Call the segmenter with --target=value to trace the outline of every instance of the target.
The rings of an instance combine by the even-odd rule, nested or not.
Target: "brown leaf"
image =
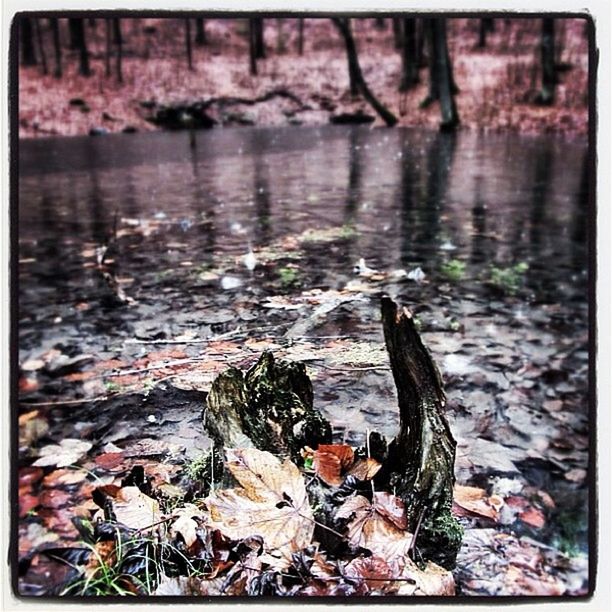
[[[490,503],[485,491],[479,488],[455,484],[454,489],[454,502],[456,505],[472,514],[483,516],[497,521],[498,516],[498,512]],[[496,498],[495,502],[499,501]],[[457,514],[461,514],[459,511]]]
[[[57,489],[47,489],[40,494],[40,505],[47,508],[59,508],[65,506],[71,498],[70,494],[64,491]]]
[[[124,462],[124,454],[121,452],[109,452],[98,455],[95,459],[95,464],[103,469],[110,470],[120,465]]]
[[[373,505],[376,512],[387,519],[399,529],[404,530],[407,528],[407,520],[405,504],[401,499],[387,492],[375,492],[373,496]]]
[[[27,467],[19,469],[19,475],[18,479],[20,487],[26,486],[30,486],[38,482],[42,478],[44,473],[41,468]]]
[[[117,521],[132,529],[143,530],[159,522],[161,518],[161,514],[158,502],[140,491],[137,486],[128,486],[120,488],[115,485],[105,485],[96,489],[96,492],[111,499],[111,507],[116,517]],[[100,509],[94,518],[103,518],[104,514]]]
[[[322,443],[314,453],[314,463],[315,473],[327,484],[331,486],[338,486],[343,482],[342,472],[347,470],[353,464],[354,458],[354,453],[352,448],[347,445],[323,445]]]
[[[67,486],[83,482],[87,477],[87,472],[83,470],[58,469],[45,476],[43,480],[43,485],[47,487],[54,487]]]
[[[526,509],[526,510],[518,514],[520,520],[529,525],[536,528],[541,528],[545,525],[546,521],[543,513],[539,510],[531,506]]]
[[[364,496],[356,495],[345,501],[336,513],[336,518],[354,518],[348,525],[348,541],[353,548],[362,547],[367,549],[389,561],[395,557],[407,556],[413,536],[409,532],[397,528],[395,524],[379,513],[373,505]]]
[[[395,588],[394,573],[392,569],[382,557],[373,554],[371,557],[358,557],[347,564],[344,569],[344,574],[349,577],[363,580],[370,590],[378,591],[386,593]]]
[[[238,540],[255,535],[263,536],[266,551],[276,551],[286,557],[292,552],[306,547],[311,541],[314,528],[314,522],[303,478],[297,467],[289,459],[281,464],[278,458],[268,452],[248,448],[244,449],[226,449],[227,465],[232,474],[242,487],[215,491],[205,500],[210,512],[210,525],[231,539]]]
[[[371,458],[367,458],[358,461],[348,470],[348,474],[356,476],[360,480],[369,480],[373,478],[382,466],[379,462]]]

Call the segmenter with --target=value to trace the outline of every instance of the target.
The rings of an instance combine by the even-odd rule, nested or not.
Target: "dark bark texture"
[[[383,120],[387,126],[393,126],[397,123],[397,119],[394,114],[385,107],[374,95],[369,88],[364,78],[359,64],[356,46],[351,32],[349,19],[345,18],[332,18],[333,22],[343,38],[345,43],[349,65],[349,75],[352,75],[351,80],[355,80],[358,90]]]
[[[444,567],[453,567],[462,540],[462,530],[451,514],[454,480],[455,442],[444,412],[446,400],[440,374],[429,352],[422,342],[411,314],[406,308],[400,309],[390,298],[383,298],[381,304],[384,335],[397,392],[400,416],[400,431],[389,446],[386,460],[377,481],[384,480],[407,504],[411,529],[417,532],[416,546],[423,557],[434,561]]]
[[[22,65],[27,66],[37,65],[37,62],[34,41],[33,28],[31,19],[23,16],[20,20],[20,25],[21,59]]]
[[[61,78],[62,74],[62,60],[59,27],[58,18],[50,18],[49,23],[52,34],[54,51],[55,61],[55,65],[54,76],[57,78]]]
[[[552,105],[554,102],[556,81],[557,82],[555,66],[555,23],[554,19],[548,18],[542,19],[541,47],[542,85],[541,90],[537,98],[537,103],[544,105]]]

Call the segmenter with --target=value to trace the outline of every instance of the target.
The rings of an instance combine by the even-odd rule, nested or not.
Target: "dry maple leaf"
[[[103,486],[97,490],[103,490],[103,494],[111,500],[111,506],[117,521],[129,528],[138,530],[142,530],[153,526],[161,520],[161,514],[158,502],[140,491],[137,486],[129,486],[118,488],[113,485]],[[103,519],[104,515],[103,510],[99,510],[94,519],[98,518]]]
[[[364,496],[357,495],[347,499],[336,513],[336,518],[354,518],[348,525],[348,537],[351,547],[363,547],[389,561],[395,557],[402,557],[407,555],[412,541],[412,534],[395,526],[400,519],[395,508],[400,507],[386,498],[380,498],[379,504],[375,498],[373,505]],[[389,514],[394,515],[394,522],[388,519]]]
[[[210,525],[229,538],[237,540],[256,535],[263,536],[265,551],[276,551],[285,556],[308,545],[311,541],[314,529],[314,521],[302,475],[297,467],[289,459],[283,463],[271,453],[251,448],[239,449],[226,449],[227,466],[242,488],[214,491],[205,501],[210,513]]]

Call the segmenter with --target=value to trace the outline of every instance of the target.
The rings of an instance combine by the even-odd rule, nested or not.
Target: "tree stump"
[[[455,452],[456,444],[444,413],[446,399],[440,374],[429,352],[422,342],[410,312],[406,308],[399,309],[391,299],[384,297],[381,304],[384,335],[398,396],[401,429],[389,446],[385,462],[376,482],[383,482],[407,504],[411,530],[417,535],[416,544],[424,558],[429,559],[448,569],[454,567],[456,556],[461,545],[463,530],[451,514],[453,494]]]
[[[454,478],[455,442],[444,414],[445,397],[441,377],[414,324],[411,314],[388,298],[382,298],[382,318],[386,345],[397,390],[400,415],[400,430],[388,447],[384,437],[376,432],[371,433],[367,444],[370,455],[383,464],[375,479],[376,489],[393,492],[406,503],[410,531],[415,535],[418,559],[431,560],[448,569],[453,568],[462,537],[462,530],[451,514]],[[227,484],[227,476],[223,476],[223,448],[257,448],[291,460],[299,466],[302,462],[301,450],[306,446],[317,449],[318,445],[331,443],[331,425],[313,406],[313,391],[303,363],[276,361],[270,352],[264,352],[257,363],[245,373],[232,367],[215,379],[208,397],[202,423],[214,442],[213,451],[208,459],[215,483]],[[309,494],[314,506],[321,508],[314,516],[320,525],[332,527],[334,492],[312,479]],[[318,541],[334,545],[322,537]]]

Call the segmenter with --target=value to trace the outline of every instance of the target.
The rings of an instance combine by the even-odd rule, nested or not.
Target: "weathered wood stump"
[[[381,304],[384,335],[398,396],[400,416],[400,431],[389,446],[387,455],[377,481],[382,481],[407,503],[411,531],[417,535],[417,544],[422,555],[447,568],[453,567],[461,543],[463,530],[451,514],[453,494],[455,452],[456,444],[444,413],[446,399],[440,374],[429,352],[422,342],[410,312],[406,308],[399,309],[391,299],[383,298]]]
[[[440,375],[414,324],[411,314],[405,309],[400,310],[391,299],[382,298],[382,317],[384,334],[397,391],[400,414],[400,430],[388,447],[384,437],[376,432],[370,434],[368,448],[369,454],[383,464],[375,479],[376,489],[393,492],[405,502],[411,531],[414,535],[420,559],[433,561],[446,568],[452,568],[461,544],[462,530],[451,514],[454,478],[455,442],[444,414],[445,397]],[[247,373],[232,367],[215,379],[209,394],[203,420],[214,444],[209,460],[215,482],[227,483],[227,476],[223,476],[223,448],[254,447],[294,461],[298,465],[302,464],[301,450],[306,446],[313,448],[331,442],[331,425],[313,406],[312,385],[303,364],[277,361],[266,351]],[[336,493],[313,480],[309,492],[312,505],[321,509],[314,514],[317,521],[328,527],[334,526],[329,509],[333,504]],[[331,529],[323,529],[321,542]]]

